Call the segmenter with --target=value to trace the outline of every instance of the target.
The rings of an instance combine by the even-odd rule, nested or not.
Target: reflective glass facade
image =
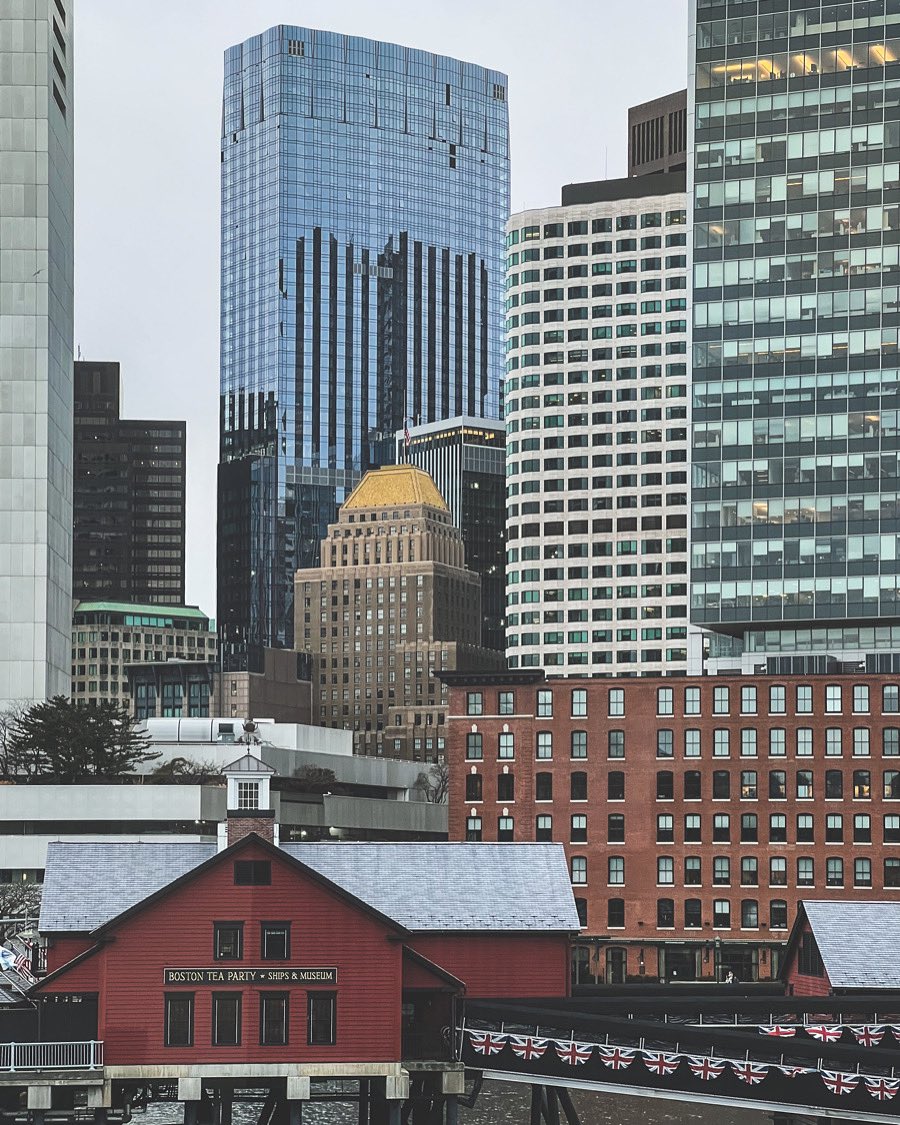
[[[740,639],[747,653],[830,653],[897,647],[890,625],[900,618],[898,531],[900,524],[900,376],[897,350],[900,299],[900,0],[860,0],[838,3],[811,0],[694,0],[691,168],[695,192],[693,243],[694,297],[692,548],[692,620]]]
[[[370,462],[370,443],[412,421],[430,422],[454,415],[495,416],[499,413],[502,349],[503,235],[509,204],[507,81],[503,74],[418,50],[304,28],[279,26],[226,52],[222,153],[221,425],[219,520],[219,617],[226,663],[266,644],[292,644],[293,571],[318,563],[319,544],[339,506]]]

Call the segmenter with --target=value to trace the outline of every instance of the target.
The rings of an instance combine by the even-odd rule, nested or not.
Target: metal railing
[[[103,1065],[103,1041],[75,1041],[68,1042],[0,1043],[0,1072],[48,1070],[100,1069]]]

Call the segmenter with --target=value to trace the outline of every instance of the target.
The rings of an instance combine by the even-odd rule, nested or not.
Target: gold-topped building
[[[344,504],[321,546],[321,567],[296,572],[295,603],[296,647],[313,655],[314,722],[354,730],[356,753],[432,761],[442,757],[445,745],[446,690],[433,674],[436,670],[505,669],[504,654],[480,648],[481,602],[480,577],[465,567],[463,540],[432,477],[414,466],[402,464],[368,472]]]
[[[377,509],[394,505],[405,505],[418,504],[432,507],[444,512],[448,512],[448,506],[430,475],[417,467],[410,465],[389,466],[367,473],[343,505],[343,512],[361,509]]]

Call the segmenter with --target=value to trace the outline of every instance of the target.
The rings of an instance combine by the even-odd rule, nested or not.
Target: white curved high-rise
[[[684,673],[687,668],[688,434],[686,199],[683,174],[673,173],[564,187],[563,205],[514,214],[507,227],[507,376],[505,386],[507,433],[507,655],[511,668],[543,667],[549,676]]]

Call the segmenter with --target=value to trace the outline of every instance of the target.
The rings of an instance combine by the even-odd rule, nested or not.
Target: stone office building
[[[314,662],[314,722],[355,730],[355,752],[434,761],[444,757],[446,690],[433,675],[438,671],[478,667],[503,668],[503,655],[481,649],[481,579],[465,566],[463,539],[430,475],[412,465],[387,467],[368,473],[346,501],[322,545],[321,567],[296,572],[296,634],[298,646],[312,654]]]

